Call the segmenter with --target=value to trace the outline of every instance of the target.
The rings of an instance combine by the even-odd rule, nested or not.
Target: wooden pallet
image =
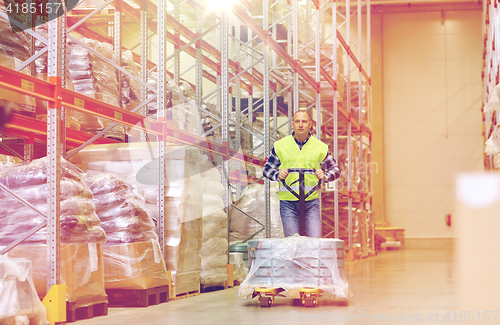
[[[227,289],[228,288],[223,285],[205,285],[201,284],[200,287],[200,292],[202,293],[216,291]]]
[[[129,289],[106,289],[106,294],[108,295],[109,305],[110,307],[114,307],[118,306],[123,307],[145,307],[158,304],[167,302],[169,297],[169,285],[164,285],[166,286],[162,286],[146,289],[137,289],[133,290]]]
[[[195,291],[191,291],[184,293],[174,295],[176,296],[171,297],[172,300],[176,300],[189,297],[195,296],[200,294],[200,290],[193,290]]]
[[[66,304],[66,323],[73,322],[78,320],[82,320],[100,316],[104,316],[108,314],[108,302],[99,303],[84,307],[76,307],[75,302],[71,302],[67,301]]]

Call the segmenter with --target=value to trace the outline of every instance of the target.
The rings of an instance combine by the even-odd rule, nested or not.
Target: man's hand
[[[279,179],[282,180],[286,179],[286,178],[289,174],[287,169],[282,169],[284,170],[280,170],[279,175]]]
[[[315,174],[318,179],[322,179],[324,181],[328,180],[327,179],[322,169],[317,169],[315,172]]]

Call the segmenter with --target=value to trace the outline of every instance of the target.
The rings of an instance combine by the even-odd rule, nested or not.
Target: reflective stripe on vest
[[[325,159],[328,150],[328,146],[322,142],[311,136],[301,151],[299,148],[293,136],[290,135],[276,142],[274,146],[275,151],[281,163],[280,169],[297,168],[320,169],[320,163]],[[298,199],[281,184],[278,193],[280,200],[297,201]],[[313,174],[304,174],[306,193],[314,187],[318,182],[317,177]],[[290,173],[286,179],[286,183],[289,185],[298,180],[300,174],[293,172],[295,173]],[[309,201],[319,197],[319,192],[317,190],[305,200]],[[299,187],[297,182],[291,187],[298,195],[299,191]]]

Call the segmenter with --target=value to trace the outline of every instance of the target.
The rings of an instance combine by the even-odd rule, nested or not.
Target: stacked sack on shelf
[[[60,249],[61,281],[67,285],[67,301],[72,302],[76,308],[107,302],[104,286],[102,244],[106,241],[106,236],[95,213],[92,194],[90,190],[84,181],[84,174],[70,163],[61,158],[60,205]],[[47,214],[47,206],[48,188],[47,181],[48,173],[47,158],[33,160],[29,165],[7,165],[0,167],[0,182],[37,208],[40,212]],[[7,246],[20,236],[47,220],[45,218],[4,191],[0,191],[1,202],[0,209],[0,246]],[[45,296],[47,288],[47,228],[46,226],[7,253],[10,258],[26,258],[32,262],[35,286],[39,296]]]
[[[101,59],[93,52],[74,42],[69,41],[71,52],[69,58],[68,70],[76,92],[112,105],[119,107],[120,97],[118,91],[118,83],[115,70],[112,66]],[[111,124],[111,121],[90,114],[78,113],[81,130],[90,133],[97,133]],[[113,60],[113,45],[86,38],[79,39],[79,41],[111,61]],[[123,141],[125,140],[123,125],[117,125],[105,134],[106,137],[114,138]]]
[[[245,188],[240,199],[234,204],[239,210],[233,208],[231,211],[230,238],[230,242],[236,242],[245,240],[257,232],[260,231],[254,238],[265,238],[266,234],[261,225],[265,223],[265,193],[263,184],[256,183],[250,185]],[[270,193],[270,238],[279,238],[284,236],[280,214],[280,209],[279,198],[277,192],[279,188],[278,182],[271,182]],[[249,214],[253,220],[243,213]],[[261,224],[257,223],[255,220],[258,220]]]
[[[40,79],[47,81],[48,79],[47,71],[48,63],[48,57],[47,53],[45,53],[35,60],[35,76]],[[73,129],[80,130],[80,122],[78,119],[78,113],[75,111],[67,108],[65,112],[66,115],[65,120],[66,126]],[[48,102],[39,99],[35,99],[36,103],[36,118],[45,122],[47,121],[47,114]],[[36,26],[35,30],[37,34],[41,35],[43,38],[48,39],[48,33],[47,24],[43,24]],[[47,45],[35,37],[34,45],[36,53],[41,50]],[[73,84],[68,72],[65,77],[65,83],[64,87],[70,90],[74,90]],[[68,67],[70,50],[69,46],[66,46],[66,53],[65,60]]]
[[[202,182],[201,186],[203,195],[203,229],[201,255],[201,285],[224,285],[224,281],[228,279],[226,264],[228,263],[227,256],[228,245],[227,236],[227,216],[224,210],[224,205],[223,201],[224,189],[219,171],[208,161],[204,161],[201,165],[202,172],[201,174]]]
[[[0,65],[12,69],[14,69],[30,57],[29,44],[29,38],[27,33],[23,31],[13,32],[9,20],[0,17]],[[5,99],[11,102],[15,113],[21,114],[26,116],[35,117],[36,111],[35,99],[20,93],[1,87],[0,90],[0,99]],[[29,66],[21,70],[21,72],[27,75],[32,75]],[[0,12],[7,14],[3,5],[0,6]]]
[[[164,285],[168,285],[168,277],[155,228],[150,212],[145,206],[145,200],[136,190],[136,188],[115,174],[106,173],[87,177],[86,182],[92,192],[97,215],[101,221],[101,225],[107,235],[107,240],[103,248],[105,289],[147,289]]]

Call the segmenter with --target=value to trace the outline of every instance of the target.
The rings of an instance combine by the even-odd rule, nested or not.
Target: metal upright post
[[[318,89],[316,93],[316,136],[318,140],[321,140],[321,101],[321,92],[320,94],[321,87],[320,60],[321,60],[320,45],[321,42],[320,37],[320,21],[319,0],[315,4],[315,80],[318,86]],[[322,216],[322,188],[320,185],[319,192],[319,200],[320,220],[321,230],[323,225]],[[322,230],[320,236],[323,234]]]
[[[362,114],[364,97],[363,86],[363,75],[361,69],[358,69],[358,122],[360,127],[359,134],[358,147],[359,145],[358,164],[357,169],[359,173],[364,164],[363,159],[363,112]],[[357,24],[358,38],[358,59],[361,64],[362,62],[363,51],[362,48],[362,31],[363,33],[362,24],[362,4],[361,0],[357,0],[357,18],[358,26]],[[359,205],[361,209],[365,209],[363,202],[363,198],[362,196]],[[357,191],[360,191],[358,183]],[[360,180],[362,182],[364,181],[361,177]],[[367,170],[363,170],[363,174],[364,172]]]
[[[250,91],[248,95],[248,112],[247,117],[253,129],[253,85],[250,85]],[[254,63],[253,56],[251,52],[252,51],[248,51],[247,60],[249,67],[248,72],[251,76],[253,72],[253,65]],[[247,30],[247,34],[249,45],[251,48],[252,46],[252,31],[249,27]]]
[[[221,72],[220,81],[221,85],[220,90],[220,95],[222,124],[221,133],[223,143],[226,143],[229,147],[229,113],[230,109],[229,96],[229,83],[228,72],[229,74],[228,57],[228,8],[223,8],[220,15],[221,19],[220,35],[221,47]],[[228,156],[223,158],[222,171],[222,178],[225,191],[224,196],[224,204],[227,208],[227,213],[229,217],[230,208],[232,204],[231,193],[229,186],[229,163]]]
[[[236,148],[240,148],[240,151],[243,152],[241,144],[241,127],[242,123],[241,116],[241,78],[237,77],[234,82],[234,84],[232,87],[232,94],[235,99],[235,120],[236,124],[235,128],[236,136]],[[240,70],[241,56],[241,43],[240,20],[235,16],[235,22],[234,27],[235,31],[234,52],[234,58],[238,68],[234,75],[237,75],[241,69]],[[241,187],[242,185],[240,181],[241,177],[241,170],[246,168],[243,163],[236,162],[237,167],[236,170],[237,174],[236,189],[236,201],[241,197]]]
[[[263,90],[264,134],[264,155],[266,159],[269,157],[270,149],[269,111],[269,100],[270,96],[269,83],[269,50],[268,39],[264,40],[263,53]],[[270,230],[270,221],[271,217],[270,212],[270,180],[265,177],[265,214],[266,218],[265,222],[266,232],[266,238],[270,238],[271,235]],[[268,0],[263,0],[263,29],[269,33],[269,7]]]
[[[147,65],[148,57],[148,29],[147,25],[148,17],[148,10],[147,5],[149,1],[145,1],[141,6],[140,19],[140,62],[141,80],[146,83],[148,80],[148,69]],[[147,87],[143,85],[141,87],[141,102],[145,102],[148,98],[147,93]],[[141,130],[140,133],[140,142],[147,142],[147,133]],[[141,115],[146,116],[148,112],[148,105],[145,105],[141,110]]]
[[[293,96],[293,92],[295,92],[295,87],[291,87],[287,92],[288,112],[288,134],[292,134],[292,120],[294,111],[293,104],[294,97]],[[290,14],[287,17],[287,26],[289,26],[287,34],[287,53],[291,56],[293,57],[293,48],[292,44],[293,40],[292,35],[293,27],[292,23],[294,23],[294,20],[290,18]],[[288,6],[288,9],[290,9],[290,6]],[[288,0],[289,3],[290,0]],[[292,28],[289,27],[292,26]],[[292,79],[293,80],[294,76]]]
[[[350,67],[351,55],[349,52],[346,66],[347,68],[347,110],[348,114],[347,135],[347,152],[348,166],[347,170],[348,174],[348,190],[349,194],[348,199],[348,226],[349,250],[352,250],[352,220],[353,216],[352,209],[352,161],[351,138],[352,134],[351,130],[352,124],[351,120],[352,118],[352,114],[351,107],[352,109],[351,96],[351,72]],[[349,49],[351,45],[350,40],[350,0],[346,0],[346,42]]]
[[[337,97],[338,91],[338,66],[337,61],[342,59],[342,57],[337,57],[337,11],[337,6],[336,1],[333,1],[332,6],[332,30],[333,64],[333,75],[335,79],[335,87],[333,95],[333,149],[334,147],[333,157],[338,164],[338,101]],[[339,228],[339,197],[338,180],[337,185],[334,189],[334,238],[340,239]]]
[[[293,16],[292,38],[293,54],[293,59],[296,65],[298,64],[299,54],[299,36],[298,17],[298,13],[299,9],[298,4],[298,0],[292,0],[293,2],[292,16]],[[299,74],[297,70],[297,67],[293,67],[293,74],[294,78],[293,87],[293,93],[294,113],[298,111],[300,107],[299,96]]]
[[[61,75],[61,84],[63,88],[67,88],[66,81],[66,68],[67,70],[66,62],[67,34],[67,19],[66,14],[61,16],[61,63],[60,67]],[[67,148],[66,147],[66,111],[65,107],[61,107],[61,129],[60,133],[61,145],[61,153],[63,156],[66,155]]]
[[[164,123],[164,131],[162,136],[158,136],[157,147],[158,175],[158,197],[157,201],[158,215],[158,236],[163,255],[165,254],[164,248],[165,240],[164,242],[165,230],[164,226],[165,218],[165,157],[165,137],[167,129],[167,123],[165,115],[165,109],[166,105],[165,100],[166,81],[165,70],[166,42],[166,26],[165,22],[166,0],[158,0],[157,23],[158,50],[157,77],[158,122],[159,121]]]
[[[115,63],[121,67],[122,58],[121,57],[121,10],[122,12],[121,4],[120,0],[115,7],[114,10],[113,41],[114,49]],[[121,72],[117,69],[118,92],[119,96],[118,101],[118,107],[122,107],[122,100],[123,95],[121,90],[122,88],[122,83]]]
[[[60,158],[61,158],[61,93],[61,64],[63,56],[61,51],[62,31],[61,17],[60,12],[54,11],[49,13],[48,32],[49,39],[48,50],[48,74],[49,82],[56,84],[55,102],[49,104],[47,115],[47,145],[48,185],[47,230],[48,230],[47,245],[48,262],[47,267],[47,291],[53,286],[61,283],[60,272],[60,192],[61,170]],[[56,9],[56,0],[50,0],[49,4]]]
[[[195,85],[196,83],[196,102],[198,113],[203,106],[203,62],[201,42],[200,40],[196,42],[196,60],[195,62],[196,66],[195,70],[196,78]],[[201,7],[202,0],[198,0],[198,4],[201,5],[196,7],[196,36],[200,35],[203,31],[203,11]],[[200,122],[200,118],[196,118],[196,129],[197,135],[203,134],[203,128]]]
[[[176,85],[180,85],[180,55],[178,52],[174,57],[174,81]],[[180,1],[178,0],[174,0],[174,17],[176,21],[180,21]],[[176,40],[180,40],[180,35],[178,31],[175,31]],[[175,43],[174,46],[175,51],[178,51],[179,47],[179,43]]]
[[[273,98],[273,130],[272,135],[274,139],[277,139],[278,129],[277,116],[278,118],[277,107],[277,97],[278,89],[275,90],[277,91],[273,91],[271,95],[271,98]],[[277,39],[277,34],[276,17],[274,14],[270,13],[272,20],[271,22],[273,27],[272,28],[272,38],[275,42]],[[271,53],[271,69],[276,70],[277,62],[277,56],[276,51],[273,50]],[[273,79],[269,81],[276,82],[276,81],[273,77]]]
[[[320,42],[321,44],[320,35],[320,19],[319,4],[319,0],[315,4],[315,76],[315,80],[318,85],[318,89],[316,93],[316,135],[317,139],[321,140],[321,95],[320,91],[321,89],[320,84],[321,86],[320,62],[321,58],[320,57]]]

